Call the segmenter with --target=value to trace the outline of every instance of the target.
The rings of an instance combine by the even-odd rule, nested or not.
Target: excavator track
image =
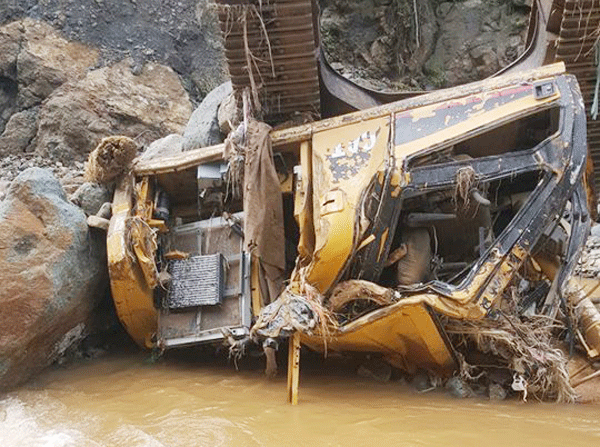
[[[245,1],[225,0],[218,0],[220,25],[224,37],[225,53],[234,90],[241,91],[247,87],[254,88],[260,97],[262,118],[267,122],[276,123],[289,120],[299,114],[311,114],[313,118],[318,118],[320,113],[320,93],[317,60],[315,56],[316,49],[313,4],[311,0],[249,0]]]
[[[556,61],[564,61],[568,72],[574,74],[578,80],[588,113],[587,128],[587,137],[588,145],[594,165],[594,172],[596,191],[600,186],[600,120],[594,120],[589,114],[593,102],[598,69],[595,60],[595,45],[600,36],[600,0],[555,0],[553,6],[553,13],[560,18],[560,26],[556,43]]]
[[[239,91],[254,84],[260,97],[262,119],[270,123],[279,123],[310,114],[312,119],[345,113],[417,95],[425,92],[407,92],[385,93],[368,90],[342,77],[331,68],[318,48],[318,10],[313,0],[217,0],[219,7],[219,19],[225,42],[225,53],[234,90]],[[580,85],[587,110],[591,110],[598,70],[594,59],[596,41],[600,38],[600,0],[534,0],[525,51],[517,60],[496,75],[535,67],[554,61],[564,61],[568,71],[576,76]],[[596,190],[600,190],[600,121],[588,117],[587,138],[593,164]]]

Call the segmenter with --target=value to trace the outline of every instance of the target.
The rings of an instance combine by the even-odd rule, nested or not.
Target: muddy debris
[[[124,174],[137,154],[138,150],[137,144],[130,138],[123,136],[111,136],[103,139],[90,155],[85,166],[85,178],[87,181],[102,185],[108,185]]]
[[[598,230],[600,230],[600,225],[595,225],[592,229],[592,233],[588,238],[583,249],[575,270],[575,275],[587,278],[600,278],[600,235]]]

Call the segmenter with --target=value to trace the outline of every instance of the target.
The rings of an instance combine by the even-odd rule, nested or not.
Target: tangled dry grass
[[[152,289],[156,287],[159,283],[159,273],[156,265],[154,261],[154,255],[158,246],[156,230],[151,228],[145,220],[137,216],[129,217],[125,222],[125,233],[127,253],[132,262],[138,263],[142,269],[148,285]]]
[[[567,364],[568,358],[559,347],[555,332],[563,327],[546,316],[522,317],[500,313],[498,319],[486,319],[477,321],[451,320],[445,326],[447,333],[462,341],[457,342],[456,346],[473,344],[480,352],[491,355],[512,372],[515,380],[525,384],[525,393],[541,400],[553,400],[557,402],[575,402],[577,395],[570,382]],[[471,365],[463,363],[462,367],[464,379],[480,378],[481,374],[474,376],[474,372],[480,371],[485,375],[485,365]]]
[[[96,148],[91,152],[85,165],[85,171],[84,178],[86,181],[105,185],[110,185],[119,177],[127,172],[131,163],[137,154],[138,147],[134,140],[125,136],[111,136],[103,138]]]

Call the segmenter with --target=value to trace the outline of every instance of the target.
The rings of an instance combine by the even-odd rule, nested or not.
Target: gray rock
[[[175,155],[182,152],[183,138],[180,134],[172,134],[152,142],[144,152],[139,157],[139,159],[146,160]]]
[[[236,98],[234,92],[231,92],[221,103],[218,109],[218,122],[220,131],[223,135],[227,135],[234,129],[235,129],[241,120],[240,114],[238,110]]]
[[[105,202],[100,208],[96,215],[101,218],[110,219],[112,215],[112,203],[110,202]]]
[[[224,140],[223,139],[219,128],[218,115],[218,108],[221,103],[232,91],[231,82],[228,81],[210,92],[192,114],[183,135],[183,151],[187,151],[196,148],[209,146],[220,143]]]
[[[533,1],[534,0],[512,0],[513,5],[521,7],[525,6],[526,7],[532,7]]]
[[[13,113],[15,113],[17,109],[17,91],[16,82],[13,81],[7,78],[0,78],[0,133],[4,132],[6,125]]]
[[[416,373],[411,382],[412,386],[419,392],[423,392],[430,391],[436,387],[433,385],[429,376],[426,371],[420,371]]]
[[[16,24],[5,26],[0,29],[0,76],[16,81],[16,70],[17,60],[21,47],[21,42],[23,34],[21,27]]]
[[[474,394],[473,391],[467,383],[459,377],[454,376],[447,381],[446,387],[452,396],[459,398],[466,398],[471,396]]]
[[[0,273],[3,286],[0,290],[0,390],[13,388],[56,360],[70,344],[81,339],[97,305],[105,294],[106,274],[106,251],[97,238],[91,237],[84,213],[69,201],[59,183],[48,170],[33,168],[23,172],[12,182],[5,199],[0,205]]]
[[[443,19],[451,10],[454,5],[453,2],[443,2],[438,5],[436,13],[439,18]]]
[[[28,151],[27,149],[35,137],[37,130],[37,117],[39,108],[36,107],[13,114],[6,124],[4,131],[0,136],[0,154],[4,155],[11,154],[21,154]]]
[[[372,379],[379,382],[389,382],[391,378],[392,373],[392,369],[390,365],[385,362],[378,359],[374,359],[360,365],[356,373],[361,377]]]
[[[105,186],[89,182],[85,182],[80,186],[70,198],[71,202],[81,208],[88,216],[97,214],[104,203],[111,201],[112,195],[109,189]]]
[[[88,226],[106,231],[108,231],[110,223],[109,219],[104,218],[94,215],[92,215],[87,217],[87,222]]]
[[[492,400],[502,400],[506,399],[507,395],[507,391],[500,384],[492,383],[489,387],[488,391],[489,399]]]

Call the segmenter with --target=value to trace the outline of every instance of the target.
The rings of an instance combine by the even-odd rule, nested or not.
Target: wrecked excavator
[[[534,1],[526,52],[502,74],[476,83],[428,93],[374,94],[334,74],[318,50],[313,1],[285,0],[240,5],[221,0],[220,19],[232,82],[244,116],[223,144],[155,159],[139,158],[116,188],[108,235],[108,258],[112,292],[119,318],[132,338],[141,346],[159,351],[197,345],[227,346],[232,356],[242,356],[250,350],[265,351],[268,373],[276,370],[275,351],[289,339],[288,389],[291,402],[297,401],[300,345],[322,353],[370,354],[412,375],[421,369],[442,381],[454,375],[471,382],[498,383],[523,393],[563,401],[574,400],[564,354],[578,345],[593,359],[600,357],[600,316],[585,294],[569,280],[589,230],[595,205],[591,165],[587,156],[585,107],[577,82],[560,63],[520,72],[518,65],[538,67],[544,58],[536,43],[545,42],[541,21],[549,1]],[[266,122],[305,121],[274,128],[251,118],[258,110]],[[328,119],[310,121],[320,111]]]
[[[582,297],[568,288],[569,278],[590,228],[590,187],[586,173],[586,117],[576,78],[564,73],[564,65],[556,64],[529,71],[506,75],[328,119],[277,130],[252,120],[240,125],[239,134],[220,145],[157,159],[140,159],[116,189],[108,236],[108,258],[113,298],[122,324],[139,345],[160,350],[204,344],[227,345],[235,356],[249,349],[264,349],[269,360],[284,340],[290,339],[289,384],[292,402],[297,396],[299,345],[321,352],[370,353],[409,373],[422,369],[442,378],[472,372],[470,353],[476,350],[494,358],[496,367],[507,369],[517,382],[558,399],[569,400],[568,374],[553,359],[556,349],[545,351],[541,340],[558,326],[566,343],[583,342],[591,356],[598,356],[600,336],[597,314],[593,306],[576,321],[571,311]],[[542,335],[518,348],[521,327],[532,326]],[[502,350],[492,337],[502,331],[516,338],[503,340]],[[518,363],[508,351],[523,348]]]

